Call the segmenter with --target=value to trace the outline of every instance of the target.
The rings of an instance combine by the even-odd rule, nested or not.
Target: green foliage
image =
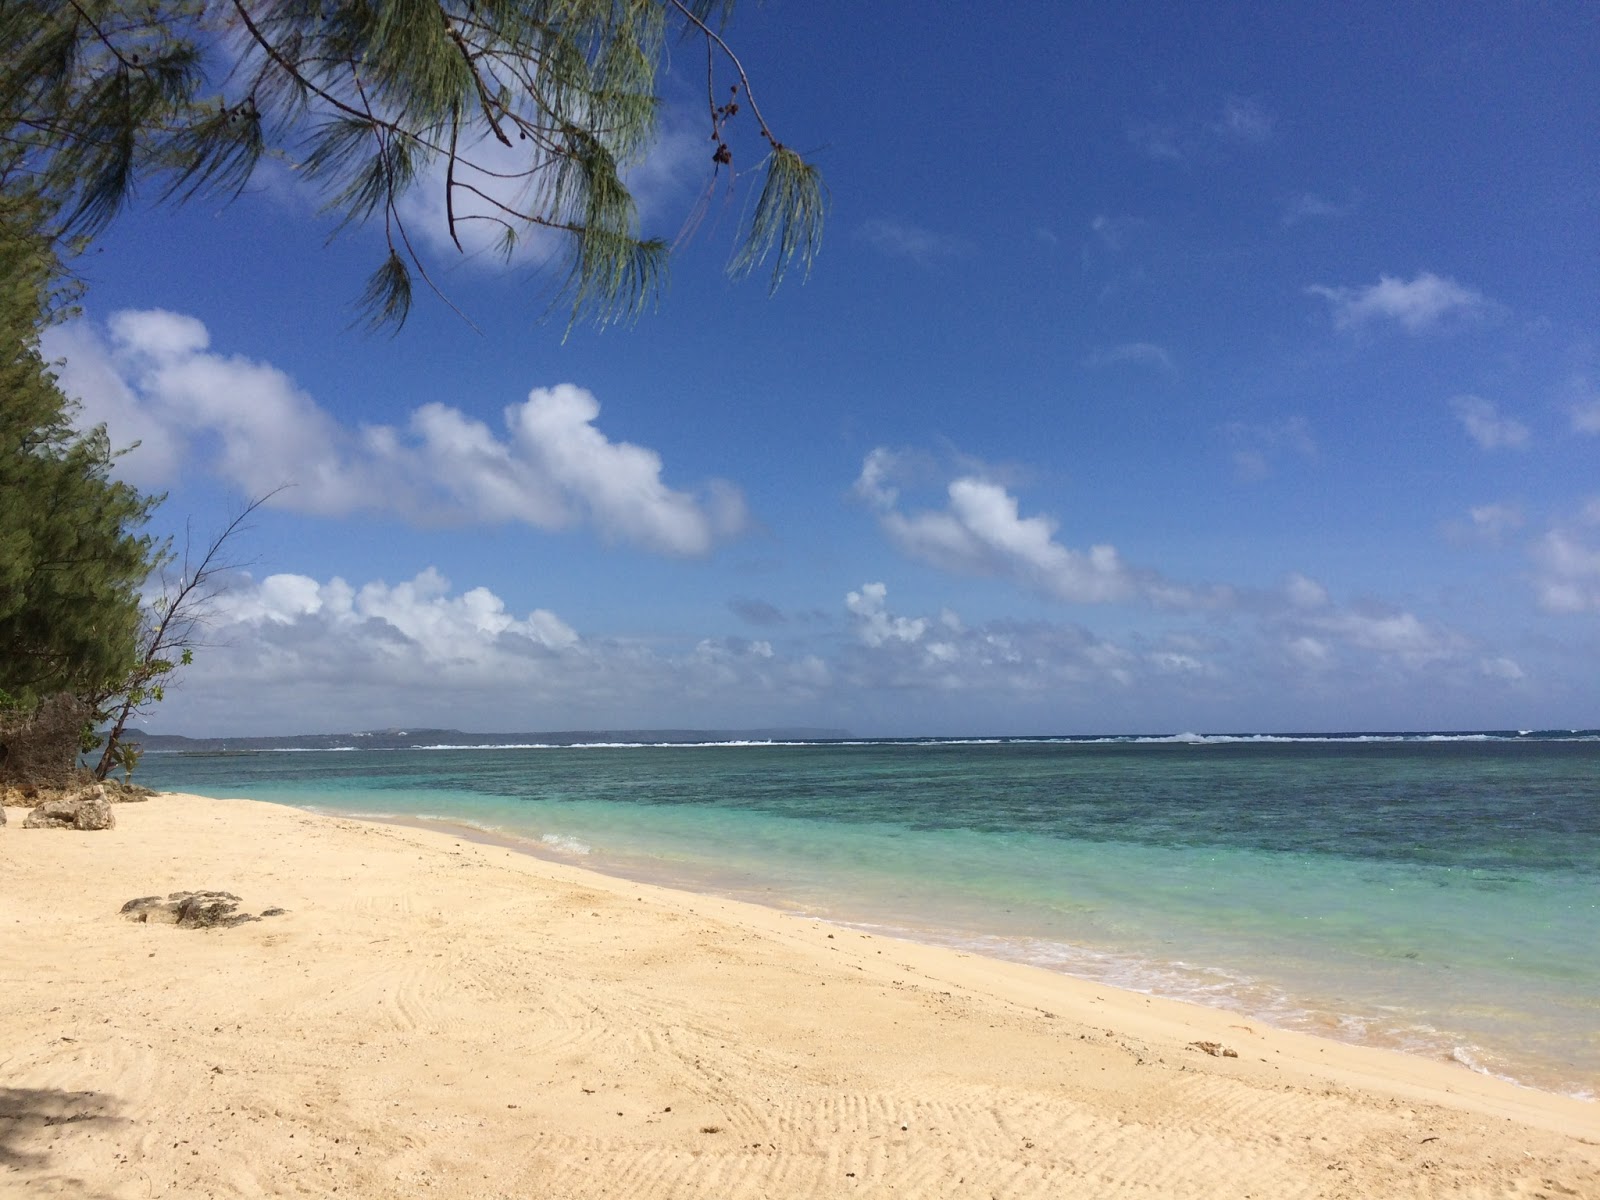
[[[32,180],[65,214],[64,229],[92,235],[104,227],[146,181],[171,198],[242,189],[265,155],[278,154],[318,186],[345,223],[382,223],[388,250],[361,298],[374,323],[399,325],[410,309],[414,274],[432,286],[397,202],[414,187],[441,186],[452,239],[469,220],[497,226],[506,253],[531,234],[564,237],[568,253],[562,300],[575,320],[628,320],[654,301],[664,278],[665,243],[642,236],[625,174],[655,144],[658,73],[670,35],[694,38],[705,45],[713,173],[733,164],[727,132],[744,103],[765,146],[759,193],[733,266],[738,274],[771,260],[774,286],[792,265],[809,270],[820,240],[826,201],[816,169],[776,139],[756,106],[743,68],[718,31],[732,3],[714,0],[2,0],[0,15],[0,173]],[[723,104],[712,96],[718,63],[737,78]]]
[[[39,354],[38,333],[61,297],[52,291],[60,271],[48,239],[36,232],[46,208],[38,199],[0,188],[0,692],[25,710],[55,692],[91,692],[126,673],[136,657],[141,615],[138,589],[161,555],[161,546],[140,531],[157,500],[109,478],[112,455],[103,426],[80,436],[72,428],[73,409]]]

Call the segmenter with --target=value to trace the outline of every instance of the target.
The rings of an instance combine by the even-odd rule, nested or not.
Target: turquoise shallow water
[[[1600,738],[1154,739],[881,742],[688,746],[587,746],[147,756],[139,777],[154,787],[267,799],[338,813],[454,821],[525,840],[532,849],[610,872],[761,901],[794,911],[1031,962],[1119,985],[1230,1006],[1274,1023],[1441,1057],[1551,1090],[1593,1097],[1600,1074]]]

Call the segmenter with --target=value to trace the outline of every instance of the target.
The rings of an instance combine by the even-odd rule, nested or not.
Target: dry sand
[[[260,803],[172,796],[117,808],[118,828],[102,834],[20,829],[21,809],[0,832],[0,1194],[33,1196],[898,1197],[1600,1197],[1600,1106],[1515,1087],[1452,1065],[1272,1030],[1229,1013],[1135,995],[1016,965],[880,938],[739,903],[618,881],[436,831],[353,822]],[[287,913],[230,929],[190,930],[118,916],[132,897],[203,888],[235,891],[249,912],[280,905]],[[1216,1058],[1193,1043],[1214,1042],[1238,1055]]]

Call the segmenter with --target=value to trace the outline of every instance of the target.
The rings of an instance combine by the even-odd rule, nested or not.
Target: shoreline
[[[290,1179],[347,1194],[596,1196],[602,1189],[669,1195],[975,1194],[977,1183],[1006,1196],[1349,1194],[1600,1194],[1600,1106],[1423,1058],[1269,1027],[1222,1010],[1135,993],[1012,962],[873,934],[749,903],[622,879],[462,834],[247,801],[167,795],[117,807],[118,829],[103,833],[20,830],[20,809],[0,834],[9,1042],[0,1111],[0,1192],[273,1195]],[[117,910],[134,896],[204,888],[234,891],[250,913],[281,905],[288,913],[230,929],[193,930],[128,922]]]
[[[604,858],[597,864],[587,861],[588,850],[576,853],[528,836],[447,816],[345,812],[320,806],[304,809],[326,816],[435,831],[510,850],[544,862],[565,865],[627,883],[638,883],[679,893],[750,904],[795,919],[824,921],[835,927],[1041,970],[1050,974],[1133,995],[1168,1000],[1235,1015],[1280,1031],[1298,1033],[1350,1046],[1382,1050],[1447,1065],[1526,1090],[1600,1106],[1594,1091],[1573,1092],[1516,1077],[1481,1065],[1472,1054],[1479,1047],[1458,1045],[1453,1038],[1430,1044],[1407,1042],[1407,1034],[1387,1027],[1372,1032],[1369,1017],[1343,1013],[1330,1006],[1302,1007],[1309,999],[1269,989],[1268,1002],[1246,1010],[1239,995],[1222,993],[1218,1002],[1124,979],[1102,978],[1030,957],[1020,944],[1027,940],[1001,933],[985,934],[932,924],[919,926],[881,921],[869,913],[819,913],[806,910],[801,904],[762,897],[756,889],[709,877],[692,879],[651,868],[650,860]],[[1103,948],[1090,953],[1133,964],[1136,971],[1152,977],[1182,970],[1203,977],[1208,968],[1178,961],[1158,961]],[[1296,1023],[1271,1015],[1272,999],[1300,1018]]]

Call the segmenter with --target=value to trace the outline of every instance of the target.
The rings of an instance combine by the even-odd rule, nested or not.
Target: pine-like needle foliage
[[[48,209],[35,198],[0,191],[0,403],[0,706],[29,709],[43,697],[62,691],[78,693],[104,688],[123,676],[134,660],[140,623],[139,586],[161,557],[162,547],[140,531],[157,500],[109,478],[112,455],[103,426],[80,435],[74,431],[74,410],[39,353],[39,331],[54,309],[60,269],[50,241],[36,232]]]
[[[628,320],[653,303],[663,282],[668,247],[643,235],[624,173],[655,144],[659,106],[657,76],[669,38],[682,34],[705,43],[713,170],[733,165],[727,130],[743,99],[764,146],[764,181],[732,264],[739,274],[770,261],[775,285],[792,266],[808,271],[819,244],[826,202],[817,170],[777,140],[753,102],[743,68],[719,32],[730,0],[0,0],[0,180],[25,180],[51,199],[66,234],[95,235],[146,185],[160,198],[183,199],[202,191],[238,192],[270,152],[317,183],[343,222],[381,224],[388,250],[361,298],[366,314],[378,325],[404,322],[417,278],[433,286],[398,201],[413,187],[442,186],[445,218],[458,249],[466,222],[489,223],[509,255],[525,237],[556,235],[567,247],[563,300],[573,320]],[[718,71],[736,78],[725,104],[711,99]]]

